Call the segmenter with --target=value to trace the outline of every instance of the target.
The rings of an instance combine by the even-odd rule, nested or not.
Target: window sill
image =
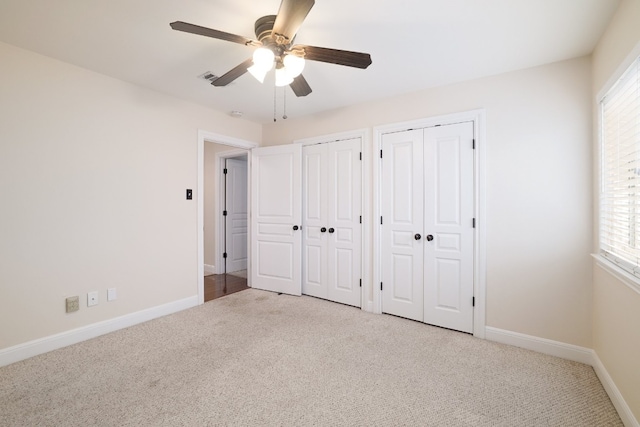
[[[632,290],[639,294],[640,294],[640,279],[627,272],[619,267],[614,263],[610,261],[602,256],[598,254],[592,254],[592,256],[595,260],[599,266],[619,280],[628,287]]]

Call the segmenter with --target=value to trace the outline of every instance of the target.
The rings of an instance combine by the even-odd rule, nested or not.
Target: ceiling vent
[[[212,82],[220,77],[216,75],[210,71],[208,71],[198,76],[198,78]]]

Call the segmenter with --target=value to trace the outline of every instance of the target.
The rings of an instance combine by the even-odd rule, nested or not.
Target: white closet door
[[[434,236],[432,241],[424,240],[425,259],[424,322],[469,333],[473,333],[473,219],[474,215],[473,198],[474,185],[473,136],[473,124],[468,122],[452,125],[435,127],[425,129],[425,161],[424,165],[425,181],[425,234]]]
[[[423,243],[424,227],[423,206],[424,202],[423,173],[423,129],[382,135],[382,144],[383,155],[382,164],[382,186],[381,209],[383,222],[381,230],[382,287],[382,312],[423,321]],[[419,233],[420,239],[415,239]]]
[[[246,159],[226,159],[226,166],[227,171],[226,178],[226,188],[225,192],[227,216],[226,217],[226,241],[227,263],[226,273],[247,269],[247,224],[248,218],[247,199],[248,195],[247,190],[247,163]]]
[[[303,192],[302,196],[303,234],[302,240],[303,252],[302,281],[302,293],[308,295],[321,298],[328,299],[327,272],[327,198],[327,144],[304,146],[303,151]]]
[[[251,196],[252,200],[251,230],[252,238],[252,287],[267,290],[295,295],[301,294],[301,169],[301,147],[295,144],[281,146],[258,148],[252,150]]]
[[[327,243],[328,299],[341,303],[361,307],[361,290],[360,286],[361,272],[361,257],[362,225],[360,221],[362,210],[362,168],[360,159],[361,145],[361,139],[335,142],[327,144],[327,179],[328,185],[326,234]]]

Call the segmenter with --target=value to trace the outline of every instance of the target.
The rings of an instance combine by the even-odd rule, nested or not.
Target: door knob
[[[414,238],[416,239],[414,240],[420,240],[422,236],[418,233],[419,234],[415,234]]]
[[[427,235],[426,237],[427,241],[432,241],[434,239],[433,235]]]
[[[329,228],[328,231],[330,233],[334,233],[335,229],[334,231],[334,228]]]
[[[295,225],[294,224],[293,229],[295,231],[299,229],[299,226]]]
[[[322,227],[320,230],[322,233],[323,231],[323,233],[327,231],[326,227]]]

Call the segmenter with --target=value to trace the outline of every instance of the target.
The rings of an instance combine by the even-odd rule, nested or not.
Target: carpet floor
[[[592,367],[387,315],[372,315],[355,308],[308,297],[294,297],[250,289],[193,308],[0,368],[0,426],[200,426],[209,425],[348,426],[391,425],[442,426],[623,426]]]

